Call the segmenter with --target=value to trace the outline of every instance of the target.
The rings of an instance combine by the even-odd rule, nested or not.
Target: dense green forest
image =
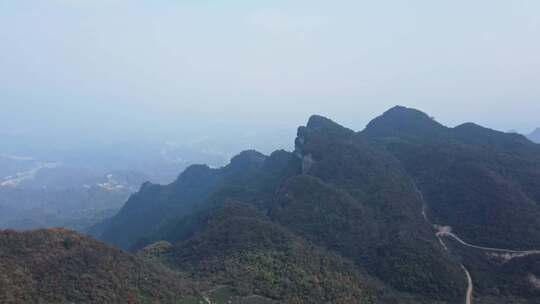
[[[89,230],[94,237],[127,251],[132,255],[66,231],[44,231],[22,234],[7,232],[2,235],[3,281],[12,283],[0,295],[12,302],[24,296],[45,301],[69,302],[98,297],[116,302],[115,294],[143,303],[157,301],[169,303],[463,303],[469,285],[464,270],[469,270],[473,282],[475,303],[538,303],[540,299],[540,256],[535,254],[506,256],[480,246],[519,250],[540,249],[540,146],[519,135],[495,131],[469,123],[453,128],[443,126],[423,112],[396,106],[374,120],[362,132],[355,132],[321,116],[314,116],[298,130],[294,152],[280,151],[267,155],[254,151],[243,151],[220,169],[197,164],[188,168],[170,185],[145,184],[127,202],[119,213]],[[436,231],[432,224],[447,226],[464,241],[479,247],[468,247]],[[45,259],[49,269],[15,259],[19,254],[31,261]],[[86,286],[73,295],[73,281]],[[38,298],[53,289],[48,298]],[[36,279],[46,285],[34,284]]]

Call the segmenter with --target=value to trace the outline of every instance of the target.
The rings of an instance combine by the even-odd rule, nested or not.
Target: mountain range
[[[175,180],[179,173],[188,166],[197,163],[204,163],[212,167],[220,167],[227,163],[233,154],[247,146],[256,147],[268,152],[271,147],[284,145],[293,134],[283,135],[281,130],[251,129],[247,130],[237,127],[212,133],[195,128],[174,136],[161,136],[149,140],[141,136],[137,140],[119,139],[114,143],[76,139],[69,137],[59,137],[61,144],[45,137],[38,139],[25,136],[4,136],[0,144],[0,229],[33,229],[53,227],[61,227],[83,231],[118,212],[130,195],[138,190],[143,182],[168,183]]]
[[[540,303],[540,223],[540,146],[521,135],[500,132],[469,123],[452,128],[442,125],[420,110],[397,106],[371,121],[363,131],[356,132],[321,116],[312,116],[306,125],[298,128],[294,152],[276,151],[268,155],[251,150],[238,154],[225,167],[213,168],[203,165],[191,165],[173,183],[166,185],[144,183],[116,215],[92,227],[87,233],[109,245],[63,230],[44,230],[29,232],[3,232],[0,236],[3,281],[15,284],[0,284],[0,299],[7,303],[23,303],[25,293],[35,302],[93,302],[106,298],[109,303],[146,302],[177,303],[509,303]],[[29,262],[36,259],[36,254],[45,267]],[[75,292],[72,284],[84,285]]]

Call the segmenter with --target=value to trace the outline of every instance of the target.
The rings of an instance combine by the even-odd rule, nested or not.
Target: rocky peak
[[[262,166],[267,158],[267,156],[255,150],[247,150],[242,152],[235,156],[231,159],[230,166],[238,168],[254,167],[258,167]]]
[[[380,116],[374,119],[369,123],[364,131],[365,134],[375,136],[393,136],[406,134],[411,136],[430,137],[439,136],[446,131],[445,127],[437,122],[433,118],[418,110],[401,106],[395,106],[384,113]]]
[[[185,169],[180,175],[176,183],[180,182],[191,181],[197,181],[205,179],[212,175],[214,171],[213,169],[206,165],[196,164],[197,165],[192,165]]]
[[[307,128],[313,131],[325,132],[335,134],[348,134],[355,133],[349,129],[344,127],[328,118],[322,116],[316,115],[312,115],[309,119],[306,128]]]
[[[325,117],[317,115],[314,115],[309,118],[307,125],[299,127],[297,132],[297,136],[295,140],[295,155],[301,157],[303,154],[304,148],[313,136],[329,139],[331,140],[353,136],[355,132],[342,126],[335,122]]]

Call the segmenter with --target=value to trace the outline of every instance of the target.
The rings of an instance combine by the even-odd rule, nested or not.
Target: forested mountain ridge
[[[268,157],[256,151],[244,151],[232,159],[229,165],[218,169],[214,169],[204,165],[193,165],[186,169],[174,183],[164,186],[147,183],[143,184],[140,191],[131,197],[121,211],[103,228],[105,232],[101,235],[101,239],[129,250],[143,236],[164,230],[162,226],[172,225],[177,220],[205,209],[227,196],[243,195],[242,199],[263,207],[268,204],[271,199],[271,193],[279,182],[297,171],[298,162],[290,153],[283,151],[277,151]]]
[[[411,296],[440,301],[452,301],[461,297],[467,285],[458,264],[440,248],[431,227],[424,222],[421,215],[422,202],[413,183],[392,155],[363,139],[354,132],[320,116],[312,116],[305,127],[299,127],[294,154],[279,150],[268,157],[249,150],[234,158],[228,166],[216,170],[197,165],[187,169],[175,183],[167,186],[145,185],[139,194],[134,195],[105,231],[101,238],[129,249],[140,248],[155,241],[166,240],[174,244],[186,242],[198,236],[208,219],[205,209],[213,210],[231,201],[238,201],[252,206],[267,215],[266,220],[321,248],[352,261],[353,265],[382,283],[387,289],[403,298]],[[134,218],[127,217],[129,225],[136,222],[143,233],[139,234],[139,240],[129,237],[135,230],[121,227],[122,218],[129,213],[140,214]],[[128,235],[116,232],[129,231]],[[163,214],[154,217],[155,212]]]
[[[518,134],[498,132],[469,122],[453,128],[445,127],[420,111],[403,107],[395,107],[374,120],[359,135],[380,146],[397,158],[414,181],[425,201],[424,213],[435,225],[441,240],[449,238],[442,243],[453,255],[458,256],[463,265],[470,271],[473,281],[471,285],[479,303],[536,303],[540,294],[539,285],[534,282],[540,273],[538,268],[540,248],[540,146]]]
[[[397,106],[375,119],[362,131],[355,132],[321,116],[312,116],[306,125],[298,128],[294,152],[278,151],[267,155],[245,150],[220,169],[197,164],[186,169],[175,182],[165,186],[146,183],[128,201],[117,215],[95,227],[93,234],[102,240],[137,254],[137,259],[180,277],[189,288],[183,290],[180,300],[202,299],[208,303],[436,303],[507,303],[531,304],[540,301],[540,236],[540,146],[519,135],[499,132],[468,123],[450,129],[420,111]]]
[[[428,202],[430,215],[438,223],[451,226],[464,238],[486,246],[522,249],[540,248],[540,145],[531,142],[521,135],[505,133],[492,130],[470,123],[463,124],[454,128],[448,128],[434,121],[426,115],[417,110],[397,107],[390,110],[370,123],[360,135],[382,146],[399,160],[407,172],[414,180]]]

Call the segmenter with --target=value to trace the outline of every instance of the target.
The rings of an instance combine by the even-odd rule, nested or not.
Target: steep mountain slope
[[[512,303],[529,304],[538,303],[540,298],[540,287],[538,279],[540,276],[540,255],[524,255],[485,251],[472,248],[460,244],[454,240],[445,240],[451,251],[460,256],[464,265],[469,271],[473,277],[475,294],[475,303],[503,304]]]
[[[420,111],[399,107],[390,110],[370,123],[360,135],[381,145],[400,160],[407,172],[414,180],[428,202],[430,216],[436,223],[452,226],[455,232],[466,240],[486,246],[521,249],[540,248],[540,146],[532,143],[520,135],[498,132],[469,123],[453,128],[448,128],[439,124]],[[416,129],[419,124],[423,125],[421,132]]]
[[[52,229],[27,232],[0,231],[0,303],[176,303],[181,299],[196,295],[189,281],[163,268],[144,261],[119,250],[111,248],[93,240],[69,231],[60,229]]]
[[[365,141],[354,133],[323,117],[313,116],[306,126],[299,129],[295,152],[302,157],[304,173],[317,178],[295,184],[289,189],[285,188],[280,200],[287,210],[282,213],[293,230],[307,238],[323,245],[367,267],[370,272],[400,290],[427,295],[435,299],[451,300],[460,296],[466,287],[458,265],[454,262],[442,251],[429,226],[424,221],[421,214],[422,202],[412,182],[392,156]],[[308,211],[315,217],[303,220],[302,213],[295,209],[299,205],[314,209]],[[320,233],[304,229],[308,225],[316,225],[318,230],[332,231],[323,240]],[[325,222],[330,216],[342,222]],[[316,206],[325,210],[321,213]]]
[[[422,219],[422,201],[413,184],[393,156],[364,140],[354,132],[322,117],[314,116],[299,131],[294,154],[279,151],[267,157],[252,151],[244,152],[232,160],[230,165],[220,169],[211,169],[200,166],[191,167],[173,184],[166,186],[145,185],[141,191],[130,199],[122,211],[110,223],[101,238],[127,248],[136,249],[155,241],[166,240],[175,244],[187,244],[200,234],[209,218],[205,210],[218,208],[231,201],[241,201],[268,215],[266,228],[245,227],[256,232],[253,238],[265,238],[264,231],[276,226],[331,253],[351,261],[358,268],[382,283],[387,290],[418,295],[430,302],[454,302],[465,294],[466,282],[459,264],[440,247],[431,227]],[[284,255],[285,248],[269,245],[260,250]],[[241,239],[231,247],[239,251],[247,240]],[[224,263],[224,255],[212,256],[212,261]],[[235,225],[242,225],[246,223],[234,221]],[[194,254],[199,260],[201,254]],[[233,225],[230,229],[239,229]]]
[[[453,128],[443,126],[422,112],[402,107],[395,107],[374,120],[361,132],[355,132],[321,116],[311,116],[306,126],[299,128],[293,153],[278,151],[269,156],[253,151],[242,152],[223,168],[215,169],[200,165],[190,167],[172,184],[165,186],[145,184],[139,193],[132,196],[119,214],[101,225],[101,239],[133,251],[143,248],[139,255],[189,276],[203,285],[204,295],[216,303],[256,301],[298,303],[462,303],[468,290],[481,303],[506,303],[532,303],[540,299],[533,283],[540,275],[535,269],[538,256],[524,250],[540,249],[540,146],[519,135],[498,132],[469,123]],[[502,252],[492,247],[508,249],[515,271],[504,266],[505,261],[490,262],[489,258]],[[455,244],[456,236],[464,238]],[[494,300],[499,294],[503,300]]]
[[[230,203],[209,213],[201,225],[201,229],[192,237],[162,249],[152,255],[173,269],[191,274],[192,279],[207,282],[212,286],[222,286],[218,290],[228,290],[231,296],[255,296],[284,303],[382,303],[383,299],[380,294],[380,287],[363,271],[352,263],[322,249],[312,246],[283,227],[274,223],[254,208],[244,204]],[[215,295],[209,294],[212,300]]]
[[[473,278],[474,293],[479,303],[537,303],[540,298],[536,279],[539,274],[536,266],[540,261],[540,232],[540,146],[529,141],[520,135],[497,132],[468,122],[455,128],[448,128],[439,124],[420,111],[397,106],[370,123],[360,136],[384,148],[398,158],[409,175],[413,177],[425,200],[426,213],[439,230],[438,234],[448,246],[452,254],[458,256]],[[416,127],[420,124],[431,130],[419,132]],[[456,235],[464,243],[455,242]]]
[[[175,232],[167,227],[175,224],[177,220],[211,206],[213,201],[221,202],[223,197],[236,197],[263,208],[270,202],[272,193],[279,182],[297,171],[298,163],[291,154],[284,151],[278,151],[267,157],[255,151],[245,151],[232,159],[230,164],[222,168],[213,169],[203,165],[194,165],[185,170],[176,181],[169,185],[164,186],[145,183],[139,192],[133,195],[119,213],[96,230],[103,231],[101,235],[97,235],[103,240],[126,249],[130,249],[140,241],[141,237],[151,235],[161,231],[165,233]]]

